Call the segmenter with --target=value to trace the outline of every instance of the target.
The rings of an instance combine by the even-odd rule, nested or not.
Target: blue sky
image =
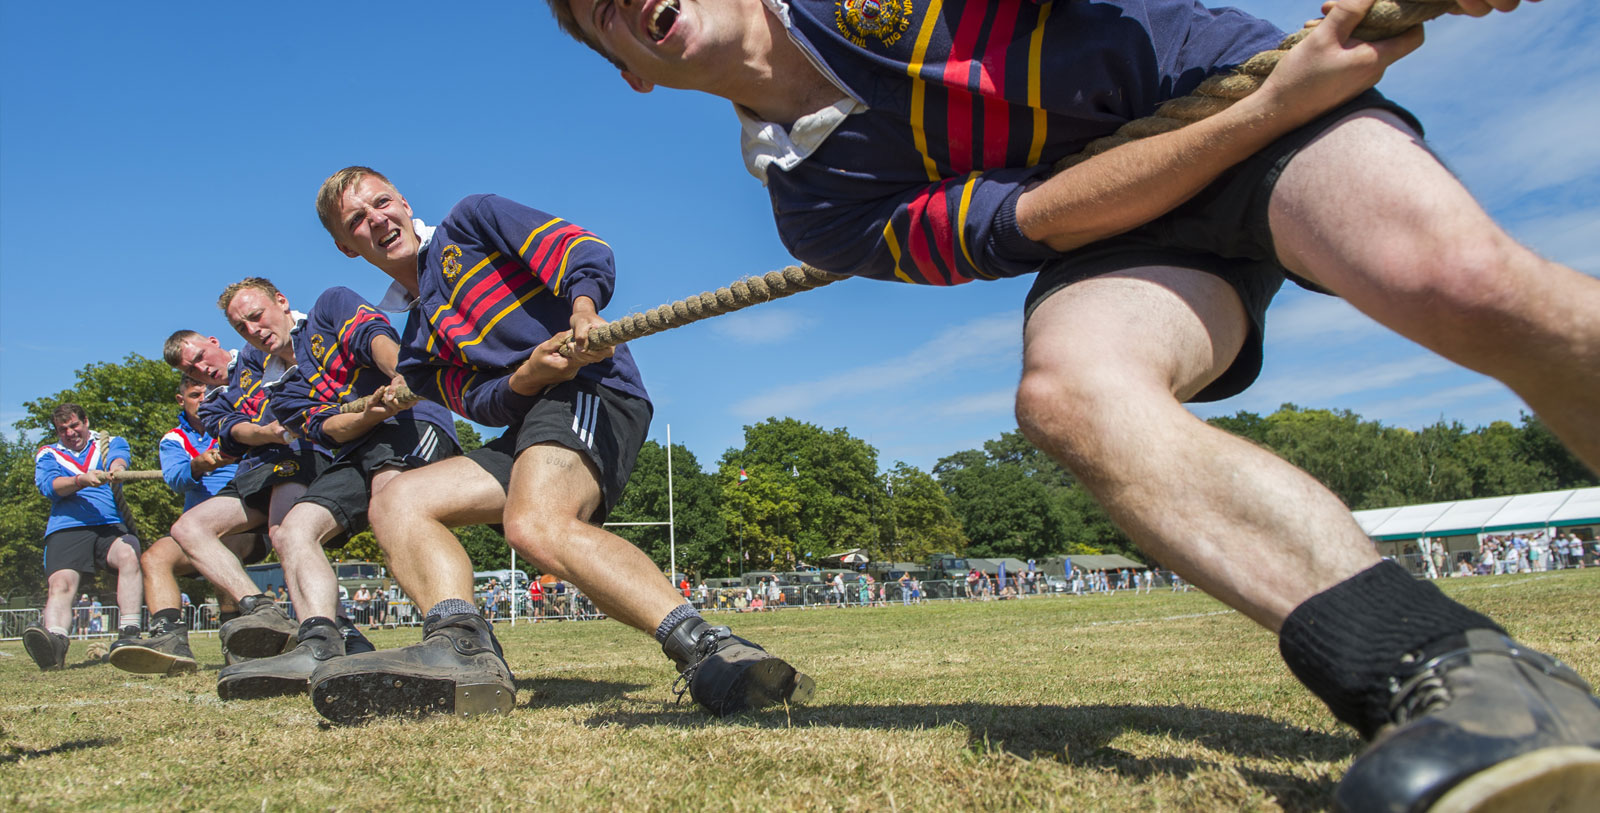
[[[0,59],[0,422],[8,432],[23,402],[70,385],[76,367],[136,351],[155,358],[170,331],[189,326],[237,344],[213,303],[224,284],[248,275],[268,276],[304,307],[325,287],[344,284],[376,300],[387,281],[374,268],[338,254],[314,217],[312,200],[321,178],[347,164],[368,164],[390,174],[422,218],[434,222],[463,195],[490,191],[565,216],[604,237],[619,257],[619,284],[608,317],[646,308],[790,263],[774,232],[765,192],[742,168],[732,109],[719,99],[676,91],[635,95],[603,60],[558,33],[543,3],[328,5],[0,3],[0,28],[9,34]],[[1020,365],[1020,305],[1029,282],[974,283],[948,291],[855,280],[635,342],[633,348],[657,407],[652,438],[686,444],[706,466],[741,440],[742,426],[776,415],[848,430],[879,448],[883,466],[900,459],[922,468],[1015,427],[1010,404]],[[1600,106],[1592,93],[1600,68],[1600,6],[1577,0],[1552,0],[1486,19],[1447,18],[1429,25],[1428,44],[1391,71],[1381,88],[1420,114],[1437,149],[1502,223],[1544,255],[1600,276]],[[1282,402],[1345,408],[1400,426],[1516,419],[1523,405],[1509,391],[1385,331],[1339,301],[1289,288],[1270,310],[1266,370],[1243,396],[1196,409],[1202,415],[1273,411]],[[1315,13],[1316,2],[1252,0],[1235,5],[1291,28]]]

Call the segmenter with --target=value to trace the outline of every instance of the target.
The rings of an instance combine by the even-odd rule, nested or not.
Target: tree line
[[[1015,431],[942,458],[928,472],[900,461],[884,466],[876,449],[844,428],[828,429],[785,417],[745,426],[742,447],[728,449],[708,468],[680,443],[671,448],[673,514],[679,571],[706,578],[754,570],[787,570],[824,564],[824,556],[859,547],[876,561],[922,562],[931,554],[949,552],[982,557],[1041,558],[1053,554],[1136,553],[1128,540],[1074,477]],[[1355,510],[1600,484],[1532,414],[1471,429],[1445,420],[1416,431],[1367,420],[1348,410],[1306,409],[1288,403],[1268,416],[1243,411],[1208,423],[1249,439],[1307,470]],[[83,404],[94,428],[129,438],[135,469],[158,469],[157,440],[175,425],[177,374],[160,361],[132,353],[120,362],[95,363],[78,370],[74,387],[25,403],[25,416],[14,424],[18,439],[0,439],[0,596],[33,595],[43,591],[42,538],[50,503],[33,485],[33,456],[38,444],[55,440],[48,413],[64,400]],[[642,449],[625,494],[608,519],[617,522],[656,522],[668,519],[668,449],[650,440]],[[147,543],[164,534],[182,509],[179,497],[158,482],[124,487],[137,530]],[[510,552],[496,529],[478,526],[456,530],[477,570],[508,567]],[[666,526],[624,526],[613,528],[666,568],[670,537]],[[382,552],[366,530],[332,556],[382,562]],[[464,451],[484,442],[471,425],[456,421]]]

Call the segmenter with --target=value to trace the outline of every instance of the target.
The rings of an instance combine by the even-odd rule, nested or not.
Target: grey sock
[[[658,642],[664,643],[675,626],[682,621],[692,618],[700,617],[698,612],[690,603],[684,603],[671,610],[660,623],[655,633],[655,637]]]
[[[451,598],[442,600],[436,604],[426,612],[426,619],[434,619],[452,615],[465,614],[478,615],[477,608],[470,602],[460,599]]]

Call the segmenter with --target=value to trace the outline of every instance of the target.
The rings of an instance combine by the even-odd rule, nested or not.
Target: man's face
[[[203,337],[193,336],[183,342],[178,369],[185,375],[208,386],[219,386],[227,382],[231,354],[226,350],[221,348],[216,337]]]
[[[177,392],[176,399],[182,410],[188,417],[191,423],[198,421],[198,407],[203,400],[206,390],[205,386],[201,384],[191,384],[184,387]]]
[[[248,343],[262,351],[271,354],[290,346],[290,331],[294,325],[288,302],[282,294],[270,295],[260,289],[251,287],[240,290],[229,303],[226,313],[229,322]]]
[[[407,201],[388,183],[369,175],[364,175],[343,194],[338,207],[338,248],[349,257],[359,257],[379,267],[392,262],[414,262],[421,246],[412,223],[412,210]]]
[[[59,442],[67,448],[75,452],[80,451],[86,446],[91,436],[91,432],[86,422],[75,415],[70,415],[63,421],[55,422],[54,426]]]
[[[754,25],[765,25],[765,11],[759,0],[567,0],[581,29],[602,46],[609,55],[626,66],[623,76],[636,91],[647,92],[656,85],[695,90],[712,90],[743,64],[742,47]]]

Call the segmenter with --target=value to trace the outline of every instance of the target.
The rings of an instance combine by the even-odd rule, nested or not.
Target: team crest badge
[[[324,343],[324,337],[320,333],[312,335],[310,343],[310,351],[313,357],[319,361],[323,360],[327,352],[327,349]]]
[[[252,375],[250,369],[244,369],[240,371],[240,387],[243,389],[248,390],[251,386]]]
[[[910,27],[914,0],[836,0],[836,25],[843,34],[858,46],[865,47],[869,38],[876,38],[886,46],[892,46]]]
[[[457,246],[453,244],[445,247],[441,253],[441,262],[443,274],[447,281],[454,281],[463,269],[460,259],[463,251]]]
[[[298,473],[299,465],[295,460],[285,460],[274,465],[273,470],[275,474],[281,477],[291,477]]]

